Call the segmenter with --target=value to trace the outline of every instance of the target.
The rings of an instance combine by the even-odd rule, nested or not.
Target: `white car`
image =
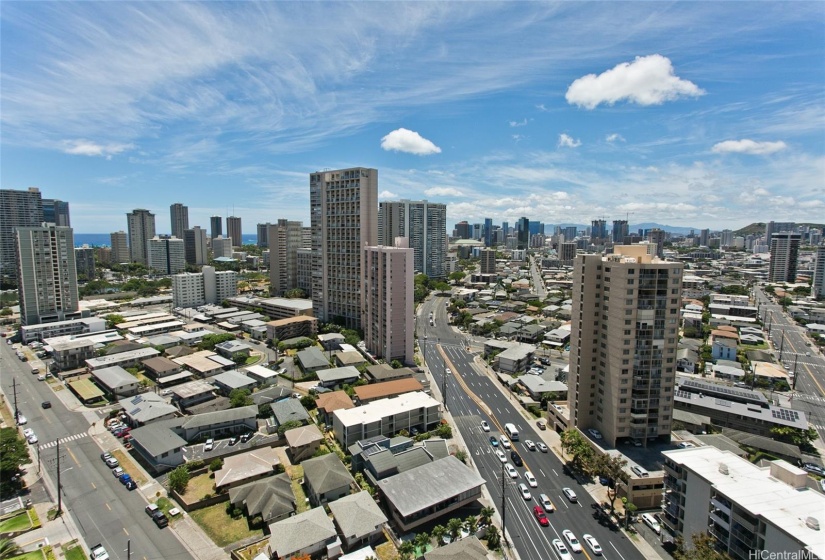
[[[576,503],[577,501],[577,497],[575,493],[571,488],[567,487],[563,488],[563,492],[570,502]]]
[[[541,453],[548,453],[549,449],[548,448],[544,443],[540,442],[538,444],[537,442],[537,447]]]
[[[590,548],[594,555],[598,556],[602,555],[602,549],[600,545],[596,539],[592,535],[588,534],[583,534],[583,540],[588,546]]]
[[[214,448],[214,439],[210,438],[208,439],[207,439],[204,445],[203,451],[205,452],[208,451],[212,451]]]
[[[28,438],[29,437],[33,435],[34,435],[34,433],[33,429],[29,428],[25,429],[24,429],[23,433],[24,437]]]
[[[546,494],[540,494],[539,499],[543,507],[546,512],[551,512],[555,511],[555,507],[549,498]]]
[[[507,459],[506,455],[503,451],[499,450],[496,450],[495,453],[499,459],[502,463],[507,463]]]
[[[27,418],[22,414],[18,414],[17,420],[17,424],[19,425],[23,425],[27,424]]]
[[[499,438],[501,444],[505,449],[509,449],[511,448],[511,444],[509,439],[505,435],[501,435]]]
[[[528,439],[524,441],[524,444],[527,449],[531,451],[535,451],[536,447],[536,445],[533,441]]]
[[[552,544],[553,547],[560,560],[571,560],[572,556],[571,555],[564,544],[560,539],[553,539]]]
[[[518,471],[511,465],[509,463],[505,465],[505,469],[510,477],[515,479],[519,477]]]
[[[694,446],[695,445],[689,442],[681,442],[677,444],[677,447],[680,448],[684,449],[687,448],[693,448]]]
[[[109,556],[105,548],[100,544],[99,544],[92,547],[90,552],[90,556],[91,560],[109,560]]]
[[[592,428],[588,429],[588,433],[595,439],[599,440],[603,437],[601,433],[597,430]]]
[[[573,532],[569,530],[564,530],[562,534],[569,545],[571,550],[576,553],[582,552],[582,547],[578,540],[575,536]]]
[[[529,471],[529,470],[525,472],[524,477],[527,481],[529,485],[529,486],[534,488],[538,487],[537,481],[533,474]]]
[[[491,430],[489,425],[486,420],[482,420],[481,423],[481,427],[484,432],[490,432]]]
[[[532,499],[532,497],[528,488],[524,483],[520,483],[518,487],[523,499],[528,501]]]
[[[657,535],[661,533],[661,526],[651,514],[646,513],[641,515],[642,521],[652,529]]]

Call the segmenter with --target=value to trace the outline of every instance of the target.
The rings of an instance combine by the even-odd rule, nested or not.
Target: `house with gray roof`
[[[334,351],[339,349],[341,344],[345,343],[345,335],[338,333],[324,333],[317,336],[318,341],[326,351]]]
[[[377,383],[413,377],[414,373],[410,368],[404,367],[395,369],[389,364],[383,363],[385,364],[380,364],[369,366],[366,369],[365,377],[369,383]]]
[[[343,384],[351,384],[357,381],[360,377],[360,373],[356,367],[352,366],[346,366],[344,367],[338,367],[319,370],[316,372],[321,386],[331,389]]]
[[[453,456],[448,457],[426,464],[380,481],[377,488],[391,513],[393,519],[402,531],[407,531],[439,518],[447,519],[449,513],[475,501],[481,497],[481,489],[485,481],[472,469]]]
[[[235,370],[231,370],[212,377],[212,381],[219,392],[227,396],[235,389],[247,389],[251,391],[258,384],[255,380]]]
[[[298,363],[303,371],[309,373],[324,369],[327,369],[331,366],[325,354],[323,354],[319,348],[313,346],[300,351],[296,355]]]
[[[137,427],[157,421],[171,419],[177,417],[178,409],[165,401],[167,400],[155,393],[151,392],[147,392],[136,396],[121,399],[118,403],[122,408],[127,417],[127,423],[133,427]]]
[[[267,430],[271,433],[278,430],[281,425],[287,422],[296,421],[303,425],[309,424],[309,417],[308,413],[301,403],[299,399],[287,399],[276,402],[270,403],[273,416],[268,422]]]
[[[471,535],[446,545],[431,550],[423,555],[424,560],[487,560],[487,549],[475,535]]]
[[[335,500],[350,493],[351,488],[355,487],[355,482],[346,467],[336,454],[331,453],[310,459],[303,462],[304,476],[308,497],[313,506],[319,506]]]
[[[536,350],[535,346],[527,344],[518,344],[508,348],[499,354],[495,358],[499,371],[512,374],[525,371],[528,367]]]
[[[541,376],[528,374],[518,377],[518,385],[522,386],[530,395],[535,401],[540,401],[545,394],[567,394],[568,388],[566,384],[562,382],[554,380],[549,380]]]
[[[319,450],[321,441],[324,441],[324,436],[314,423],[285,431],[284,435],[287,441],[292,464],[298,464],[303,460],[311,457]]]
[[[131,441],[134,450],[139,453],[149,466],[157,472],[163,472],[174,468],[184,463],[183,448],[187,445],[187,441],[180,436],[175,430],[180,424],[180,419],[176,418],[168,420],[162,420],[131,430]]]
[[[337,536],[335,525],[323,508],[314,508],[299,514],[279,521],[269,526],[270,535],[267,552],[271,559],[288,560],[296,556],[315,555],[326,557],[335,557],[341,554],[341,543]]]
[[[328,506],[347,550],[355,550],[365,545],[371,545],[381,537],[384,525],[388,520],[369,493],[364,490],[353,494],[345,496],[329,503]]]
[[[107,393],[115,397],[119,397],[134,395],[140,390],[140,382],[135,376],[119,366],[113,366],[104,368],[95,369],[91,373],[97,383],[97,385]]]
[[[251,405],[231,409],[201,414],[185,418],[180,425],[181,434],[187,441],[191,441],[198,437],[211,437],[221,434],[233,434],[257,430],[257,406]]]
[[[289,474],[283,473],[277,475],[242,485],[229,490],[229,501],[234,506],[243,508],[249,518],[260,515],[264,523],[273,523],[289,517],[296,511],[296,503]]]
[[[223,357],[234,360],[238,356],[243,356],[248,357],[252,348],[247,344],[234,340],[229,340],[215,345],[215,350]]]
[[[256,392],[251,395],[251,397],[255,405],[259,407],[265,404],[269,404],[275,402],[290,398],[291,394],[291,391],[283,387],[275,386],[271,386]]]

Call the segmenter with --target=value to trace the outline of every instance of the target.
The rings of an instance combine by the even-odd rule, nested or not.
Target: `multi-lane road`
[[[102,421],[96,412],[79,413],[68,410],[56,393],[43,381],[38,381],[28,364],[18,360],[11,346],[4,341],[0,346],[3,389],[10,407],[14,407],[12,385],[15,380],[19,410],[28,420],[26,427],[33,429],[39,440],[36,445],[30,445],[30,452],[36,463],[39,452],[41,476],[50,476],[51,488],[57,487],[57,441],[60,440],[60,480],[62,491],[62,507],[64,514],[72,517],[84,540],[90,545],[102,543],[112,559],[127,559],[127,541],[131,541],[131,557],[140,560],[188,560],[193,558],[170,530],[157,528],[143,511],[147,503],[139,491],[129,492],[112,474],[100,457],[103,450],[89,431],[92,423]],[[48,409],[41,408],[41,403],[48,399],[53,405]],[[58,498],[52,494],[51,499],[56,503]]]
[[[632,560],[642,556],[633,544],[618,530],[599,523],[594,501],[572,476],[567,475],[561,462],[554,454],[527,450],[524,440],[542,441],[534,422],[526,419],[520,412],[520,406],[503,393],[487,375],[475,364],[473,355],[466,352],[464,337],[456,334],[448,324],[445,306],[446,298],[432,298],[420,307],[419,338],[426,362],[439,389],[446,386],[446,405],[459,430],[497,508],[502,514],[502,487],[504,498],[504,515],[507,532],[522,560],[544,560],[557,557],[551,545],[552,539],[563,539],[562,531],[569,528],[582,542],[582,534],[589,533],[597,539],[604,551],[604,557],[610,560]],[[524,467],[516,467],[520,478],[512,479],[503,472],[502,464],[489,440],[490,436],[499,436],[506,422],[517,426],[521,438],[512,446],[522,456]],[[550,527],[541,527],[535,518],[532,509],[541,493],[547,494],[555,506],[555,512],[548,514]],[[524,500],[517,488],[518,483],[527,483],[523,475],[529,469],[538,481],[538,488],[530,488],[532,500]],[[579,497],[577,503],[572,503],[561,493],[564,487],[571,487]],[[483,419],[489,423],[492,431],[484,432],[480,426]],[[435,326],[429,326],[429,314],[432,310]],[[593,556],[585,546],[585,555]],[[509,450],[505,450],[510,464]],[[446,368],[452,372],[445,376]]]

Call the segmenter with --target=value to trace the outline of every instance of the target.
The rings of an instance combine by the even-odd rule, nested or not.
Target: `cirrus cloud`
[[[403,128],[399,128],[391,132],[382,138],[381,143],[382,150],[391,151],[395,151],[409,153],[416,155],[428,155],[440,153],[441,149],[432,142],[414,131]]]
[[[592,110],[602,103],[610,105],[623,100],[645,106],[657,105],[683,97],[697,97],[703,95],[704,91],[693,83],[675,76],[671,61],[658,53],[644,57],[638,57],[632,62],[622,63],[598,75],[590,74],[577,79],[570,85],[565,97],[569,104]]]
[[[67,154],[73,155],[96,156],[103,156],[110,160],[112,155],[118,154],[130,149],[134,148],[134,144],[110,144],[102,145],[89,140],[80,139],[74,140],[66,140],[62,142],[62,151]]]
[[[717,143],[712,148],[713,153],[738,153],[756,155],[768,155],[785,149],[787,146],[783,141],[769,142],[761,142],[748,139],[740,140],[729,140]]]
[[[565,133],[559,135],[558,147],[563,147],[576,148],[582,145],[580,140],[573,138]]]

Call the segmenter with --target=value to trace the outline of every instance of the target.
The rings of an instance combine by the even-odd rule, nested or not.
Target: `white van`
[[[512,441],[519,441],[519,434],[517,430],[515,425],[511,423],[507,423],[504,427],[506,433]]]
[[[661,531],[661,526],[651,514],[645,513],[641,515],[642,521],[649,527],[658,535]]]
[[[631,468],[632,472],[633,472],[640,477],[644,478],[649,476],[649,472],[645,469],[642,467],[637,465],[633,465]]]

